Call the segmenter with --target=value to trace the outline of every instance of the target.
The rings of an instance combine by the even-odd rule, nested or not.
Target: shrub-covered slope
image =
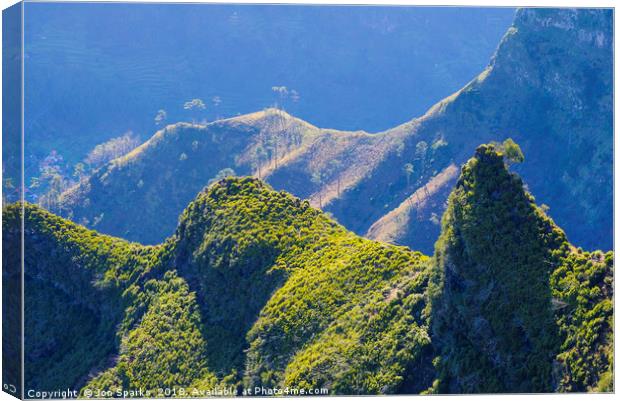
[[[611,249],[612,178],[612,11],[603,9],[520,9],[487,68],[460,91],[438,103],[423,116],[380,134],[319,129],[275,109],[200,126],[181,124],[168,127],[127,157],[112,162],[86,181],[64,194],[59,214],[103,232],[144,243],[156,244],[173,233],[178,215],[199,190],[216,177],[235,172],[239,175],[255,174],[275,187],[289,192],[332,214],[341,224],[359,234],[404,245],[430,253],[440,230],[439,222],[454,176],[446,177],[452,165],[464,164],[478,144],[512,137],[520,143],[528,157],[528,163],[517,169],[541,203],[551,206],[549,213],[566,231],[570,241],[587,249]],[[126,214],[125,204],[141,204],[138,209]]]
[[[333,394],[352,394],[495,391],[565,391],[610,390],[612,381],[612,254],[581,252],[567,243],[562,231],[536,207],[517,177],[507,171],[500,152],[486,145],[463,168],[445,217],[435,260],[406,248],[364,239],[345,229],[308,203],[283,192],[276,192],[255,178],[225,178],[201,192],[182,214],[175,234],[158,246],[144,246],[96,233],[29,204],[24,205],[26,298],[26,385],[47,391],[63,387],[82,388],[82,394],[115,395],[120,390],[148,391],[129,395],[159,395],[158,388],[167,388],[177,396],[202,395],[218,386],[309,389],[326,388]],[[7,244],[19,244],[20,204],[4,209],[3,234]],[[4,265],[18,266],[18,252],[3,252]]]
[[[447,210],[442,221],[442,233],[436,245],[435,262],[430,288],[433,342],[440,356],[437,364],[440,374],[434,389],[440,392],[468,393],[491,392],[528,392],[609,390],[611,385],[613,300],[613,254],[586,253],[571,246],[562,231],[534,203],[533,197],[524,191],[521,179],[507,170],[501,149],[490,144],[478,148],[475,156],[463,168],[455,189],[450,196]]]
[[[204,341],[198,329],[201,324],[194,297],[188,290],[187,284],[170,269],[162,269],[169,259],[167,245],[149,247],[98,234],[27,203],[23,208],[25,247],[24,273],[25,277],[25,388],[40,391],[52,391],[63,388],[76,389],[83,387],[114,391],[119,388],[153,390],[167,385],[188,386],[200,378],[197,388],[207,387],[214,382],[203,359]],[[21,204],[13,204],[3,209],[3,239],[19,250]],[[3,266],[15,265],[17,254],[3,251]]]
[[[432,383],[430,340],[422,311],[426,305],[423,295],[428,277],[427,257],[407,249],[363,239],[346,230],[307,203],[282,192],[275,192],[257,179],[223,179],[198,196],[181,215],[177,233],[164,243],[151,248],[95,233],[31,205],[26,205],[26,301],[28,313],[26,325],[27,384],[46,390],[59,386],[84,387],[83,396],[87,390],[148,390],[155,395],[160,387],[174,388],[179,395],[235,383],[285,385],[307,388],[319,385],[335,391],[363,393],[394,392],[407,386],[420,391]],[[5,208],[4,235],[12,244],[18,241],[19,204]],[[319,361],[325,354],[323,348],[337,354],[338,360]]]
[[[203,316],[206,325],[207,351],[215,371],[220,375],[237,371],[248,385],[313,387],[321,383],[333,390],[349,388],[356,392],[396,391],[405,381],[405,371],[411,365],[423,365],[423,351],[429,344],[425,321],[419,314],[427,272],[424,255],[409,250],[363,239],[349,232],[303,201],[282,192],[273,192],[254,179],[228,179],[216,185],[198,197],[182,215],[176,236],[177,240],[175,264],[202,300]],[[342,346],[343,324],[357,339],[346,352],[339,353],[340,363],[330,369],[313,369],[316,359],[324,356],[320,350]],[[349,365],[352,375],[358,358],[391,361],[375,365],[356,379],[341,376]],[[374,325],[365,324],[357,319],[386,309],[392,312]],[[419,330],[418,337],[400,336],[406,328]],[[421,303],[403,301],[417,295]],[[374,342],[387,344],[381,348],[373,346]],[[314,377],[321,371],[326,377]],[[383,331],[383,324],[391,329]]]
[[[100,365],[113,353],[116,346],[115,330],[123,315],[125,303],[122,293],[129,283],[141,274],[152,251],[147,248],[118,239],[98,234],[53,215],[33,205],[25,204],[23,211],[24,220],[25,312],[25,378],[29,388],[51,390],[82,383],[90,371]],[[8,274],[8,266],[19,266],[21,204],[13,204],[3,209],[3,267],[3,275]]]

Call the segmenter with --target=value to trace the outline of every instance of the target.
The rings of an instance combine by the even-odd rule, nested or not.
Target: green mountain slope
[[[588,249],[612,248],[612,91],[612,15],[609,9],[520,9],[486,70],[455,94],[439,102],[423,116],[379,134],[320,129],[274,109],[199,126],[178,123],[157,134],[136,151],[98,171],[91,178],[64,194],[58,213],[99,231],[154,245],[173,233],[178,215],[197,192],[215,178],[227,174],[254,175],[330,213],[347,228],[359,234],[431,253],[440,230],[439,222],[454,176],[451,166],[464,164],[478,144],[514,137],[528,156],[528,163],[516,168],[540,202],[550,206],[549,214],[564,227],[571,242]],[[142,206],[128,214],[124,208],[127,203],[138,203]]]
[[[26,205],[24,210],[25,320],[26,382],[33,387],[49,390],[70,384],[83,383],[90,370],[105,361],[108,356],[113,353],[116,341],[115,330],[123,315],[125,306],[123,291],[147,265],[146,260],[150,257],[151,249],[93,232],[31,205]],[[21,209],[18,203],[3,209],[3,249],[19,250]],[[3,252],[3,266],[20,266],[19,252]]]
[[[26,275],[27,309],[26,348],[32,355],[26,366],[28,382],[46,391],[58,386],[83,387],[83,396],[96,389],[108,391],[145,389],[155,394],[160,387],[171,387],[178,393],[211,390],[216,384],[259,383],[282,384],[286,382],[307,388],[318,382],[334,391],[394,392],[411,382],[420,390],[429,386],[432,373],[426,319],[419,313],[425,305],[423,294],[428,276],[427,257],[410,250],[367,240],[345,230],[309,204],[282,192],[275,192],[256,179],[224,179],[198,195],[182,215],[175,236],[155,247],[134,244],[95,233],[29,204],[25,206],[27,246]],[[317,347],[338,349],[343,330],[356,336],[331,371],[314,369]],[[8,241],[18,242],[19,204],[6,208],[4,227],[16,227],[3,232]],[[374,363],[359,377],[360,354]],[[342,365],[349,366],[350,375],[340,378]]]
[[[200,193],[182,213],[175,234],[158,246],[145,246],[98,234],[32,205],[24,204],[26,300],[26,384],[45,391],[65,386],[81,389],[81,394],[108,397],[128,390],[132,396],[159,395],[159,388],[168,388],[173,396],[204,395],[218,386],[242,389],[266,388],[327,389],[333,394],[357,394],[488,391],[578,391],[611,389],[612,311],[612,254],[586,253],[569,246],[562,231],[537,208],[517,177],[507,172],[500,153],[485,145],[463,169],[444,219],[435,260],[405,248],[365,239],[353,234],[307,203],[284,192],[277,192],[255,178],[225,178]],[[3,237],[8,244],[19,244],[21,204],[3,209]],[[4,266],[19,265],[17,252],[4,252]]]
[[[286,194],[270,191],[256,180],[226,180],[198,198],[183,214],[177,233],[178,240],[176,265],[197,289],[198,297],[205,300],[203,316],[209,328],[207,336],[215,348],[211,351],[213,366],[222,373],[235,369],[241,371],[244,367],[244,349],[250,346],[245,363],[245,381],[252,384],[277,385],[291,379],[288,371],[299,362],[296,358],[302,352],[315,359],[311,346],[332,347],[332,338],[321,339],[326,331],[335,328],[352,308],[357,307],[363,313],[390,306],[394,307],[394,318],[410,320],[424,332],[424,320],[413,318],[413,306],[399,307],[401,300],[388,297],[391,290],[411,281],[420,296],[425,278],[425,257],[409,250],[362,239],[347,231],[304,202]],[[375,392],[390,381],[391,388],[398,389],[406,365],[415,363],[420,352],[397,356],[398,349],[392,349],[381,357],[395,358],[392,364],[377,367],[366,374],[382,376],[376,388],[364,383],[358,383],[358,391]],[[369,346],[363,338],[372,336],[387,341],[405,341],[395,337],[395,333],[378,331],[362,326],[357,331],[362,346],[361,355],[374,358],[380,357],[380,350]],[[428,343],[421,339],[405,345],[418,350]],[[202,237],[193,234],[202,227],[210,227]],[[353,363],[354,353],[348,357],[343,353],[344,363]],[[330,377],[333,387],[338,382],[337,377]]]
[[[494,146],[480,146],[474,157],[463,168],[455,189],[450,196],[447,210],[442,221],[442,233],[436,245],[435,266],[430,288],[433,341],[441,357],[439,361],[440,381],[434,385],[437,391],[458,393],[580,391],[605,388],[610,385],[609,379],[613,349],[612,334],[613,310],[613,255],[597,252],[590,254],[575,249],[567,242],[564,234],[534,203],[533,197],[524,191],[521,179],[507,170],[501,149]]]

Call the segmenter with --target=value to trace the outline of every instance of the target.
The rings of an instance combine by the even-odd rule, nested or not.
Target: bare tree
[[[275,101],[275,108],[278,108],[283,107],[283,104],[289,94],[288,89],[286,86],[272,86],[271,90],[277,95],[277,97]]]
[[[261,144],[258,144],[254,150],[253,160],[252,165],[253,165],[253,169],[257,172],[259,180],[260,179],[262,178],[262,174],[261,170],[263,162],[267,156],[267,154],[265,150]]]
[[[412,164],[410,163],[406,163],[403,168],[406,175],[407,183],[407,187],[411,186],[410,185],[410,178],[414,171],[414,168]]]
[[[341,189],[342,163],[339,159],[334,159],[329,162],[329,165],[330,175],[333,176],[335,175],[336,179],[337,189],[337,196],[340,197],[341,193]]]
[[[324,178],[322,173],[320,170],[316,170],[312,175],[311,180],[311,182],[315,184],[316,185],[318,189],[317,194],[319,202],[319,208],[323,209],[322,208],[322,188],[323,180]]]

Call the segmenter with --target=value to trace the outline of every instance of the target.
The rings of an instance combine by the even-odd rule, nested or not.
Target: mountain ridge
[[[564,226],[571,240],[587,248],[611,248],[612,229],[609,218],[611,211],[612,120],[611,101],[611,24],[608,10],[561,10],[519,9],[514,23],[502,40],[488,68],[455,94],[439,102],[422,117],[395,128],[390,132],[408,135],[412,143],[406,144],[403,153],[415,153],[417,145],[423,142],[428,146],[438,139],[447,142],[441,151],[441,165],[464,163],[477,144],[513,138],[522,146],[531,162],[517,169],[537,197],[552,208],[550,213]],[[378,175],[397,185],[399,165],[387,159]],[[411,229],[398,242],[428,250],[428,242],[418,237],[415,229]],[[589,169],[583,165],[587,153],[595,154]],[[605,204],[595,211],[585,204]],[[596,234],[586,239],[585,231],[596,230]],[[360,210],[350,210],[352,217],[360,214]],[[395,199],[395,207],[406,199]],[[593,236],[604,243],[593,244]],[[597,84],[590,85],[586,80],[594,80]],[[340,209],[331,211],[338,216]],[[346,226],[350,221],[340,219]],[[539,173],[546,168],[551,172]],[[444,197],[437,202],[443,205]],[[585,184],[592,181],[596,186]],[[568,223],[578,220],[579,224]]]
[[[612,371],[613,308],[610,302],[613,291],[613,254],[598,251],[591,254],[570,246],[562,230],[535,204],[534,199],[524,188],[521,178],[508,170],[504,149],[498,145],[484,145],[477,148],[475,156],[464,165],[442,221],[442,233],[436,244],[435,261],[429,288],[433,337],[440,356],[438,366],[440,380],[434,386],[440,393],[489,393],[605,390],[610,384],[607,370]]]
[[[146,246],[96,233],[29,204],[24,205],[28,254],[26,270],[29,314],[25,325],[29,332],[26,349],[47,349],[49,342],[67,355],[58,368],[72,369],[73,377],[54,374],[44,363],[46,352],[32,352],[27,379],[42,388],[82,383],[81,395],[95,389],[112,392],[141,388],[154,394],[163,384],[181,393],[194,389],[207,391],[218,385],[267,382],[270,375],[303,387],[306,374],[288,378],[286,366],[294,362],[299,373],[306,363],[295,358],[296,352],[314,345],[322,332],[348,321],[351,308],[360,314],[389,307],[391,316],[400,316],[399,331],[381,331],[375,326],[357,325],[347,329],[366,334],[378,345],[365,347],[366,339],[353,345],[357,356],[360,352],[369,356],[391,355],[391,363],[375,367],[376,381],[360,383],[344,377],[340,386],[360,392],[396,391],[403,382],[402,372],[411,364],[422,363],[422,349],[428,348],[423,320],[407,318],[411,307],[401,307],[396,294],[414,291],[407,296],[418,296],[425,283],[427,257],[417,252],[357,237],[299,198],[273,190],[256,178],[230,178],[221,180],[200,193],[180,217],[177,233],[158,246]],[[110,307],[102,327],[90,326],[90,319],[72,328],[66,326],[82,312],[64,308],[65,319],[54,313],[45,316],[45,299],[60,303],[72,298],[98,316]],[[4,239],[9,243],[17,241],[21,204],[10,205],[4,212]],[[78,334],[80,330],[106,338],[100,352],[81,357],[92,338]],[[56,285],[65,275],[53,266],[63,264],[65,271],[80,270],[89,276],[84,280],[65,278],[71,286]],[[389,339],[414,352],[397,356],[394,349],[383,349],[377,344]],[[403,334],[403,329],[417,327],[423,337],[415,340]],[[59,329],[45,336],[37,327],[50,324]],[[337,345],[337,339],[326,333],[320,343]],[[285,326],[288,334],[283,340],[271,334]],[[272,341],[286,341],[289,351],[271,345]],[[105,300],[89,302],[100,291],[106,291]],[[13,256],[5,254],[3,264],[17,264]],[[246,361],[245,351],[248,346],[253,357]],[[355,366],[353,353],[344,359]],[[291,313],[281,314],[283,301]],[[385,322],[388,328],[397,323],[398,319]],[[266,343],[258,340],[267,336],[272,340]],[[47,263],[38,262],[46,254]],[[267,362],[278,359],[277,366]],[[31,280],[42,283],[36,287]],[[305,355],[315,352],[308,348]]]
[[[288,100],[287,109],[319,125],[345,129],[382,130],[425,110],[430,104],[467,80],[484,65],[513,16],[515,9],[501,8],[337,7],[222,5],[141,6],[136,10],[124,5],[100,7],[77,4],[65,6],[65,13],[53,5],[39,4],[26,7],[30,23],[26,27],[31,61],[28,68],[26,102],[33,121],[25,121],[35,159],[30,167],[36,171],[37,163],[55,148],[70,162],[76,163],[97,144],[128,131],[144,136],[153,133],[153,119],[159,110],[165,110],[169,121],[181,121],[248,113],[282,100],[270,87],[286,85],[289,91],[296,90],[299,98]],[[202,98],[208,108],[200,112],[183,109],[183,103],[196,97]],[[118,27],[118,20],[132,20],[132,27]],[[376,101],[376,93],[384,93],[389,101]],[[410,97],[399,90],[404,87],[416,92]],[[391,72],[380,77],[374,72],[386,70]],[[128,43],[124,35],[140,38]],[[444,19],[451,20],[450,29],[446,29]],[[132,82],[132,91],[127,92],[127,82]],[[124,105],[118,105],[118,99],[125,99]]]
[[[11,204],[3,210],[4,245],[18,242],[22,210],[24,214],[27,254],[25,262],[27,315],[27,379],[42,389],[80,385],[82,396],[94,389],[111,393],[141,389],[156,393],[161,386],[168,386],[181,396],[222,386],[250,389],[257,387],[326,388],[334,394],[572,391],[610,391],[612,384],[613,253],[586,253],[569,245],[561,229],[537,207],[518,176],[508,171],[502,151],[494,145],[483,145],[462,169],[443,219],[443,228],[434,260],[412,249],[358,237],[301,198],[273,189],[257,178],[223,178],[199,193],[182,214],[175,234],[158,246],[145,246],[93,232],[33,205]],[[474,369],[465,347],[450,348],[456,335],[449,310],[463,299],[454,293],[462,285],[491,290],[473,292],[476,298],[490,293],[485,311],[505,310],[491,332],[482,330],[483,338],[505,338],[498,347],[520,336],[521,325],[528,334],[525,341],[502,354],[500,369],[508,369],[498,382]],[[472,336],[496,321],[482,313],[468,332]],[[530,344],[538,344],[532,369],[522,369],[520,355],[531,353]],[[541,312],[550,318],[544,331],[527,329]],[[62,362],[52,368],[45,364],[51,352],[63,352]],[[444,272],[465,272],[471,276],[456,284]],[[480,315],[480,309],[467,301],[458,313]],[[19,256],[9,252],[3,254],[3,264],[16,267]],[[522,298],[534,289],[537,299],[535,311]],[[490,274],[477,274],[472,265],[505,270]],[[499,273],[508,292],[488,285]],[[88,354],[92,340],[106,345]],[[518,272],[503,266],[511,256]],[[461,255],[446,265],[444,254]],[[514,222],[526,221],[521,230],[513,230]],[[525,241],[514,241],[514,237],[526,233]],[[85,313],[100,319],[84,319]]]
[[[200,189],[222,172],[265,178],[274,188],[286,190],[323,209],[358,234],[368,234],[430,253],[439,232],[438,218],[444,211],[447,189],[440,191],[431,199],[432,206],[410,219],[407,200],[448,166],[465,162],[477,144],[513,138],[522,145],[531,162],[515,168],[540,200],[551,207],[550,213],[566,229],[570,240],[588,249],[611,249],[611,156],[610,59],[609,10],[555,10],[519,9],[513,25],[502,40],[488,67],[463,88],[434,106],[422,116],[380,133],[349,132],[321,129],[274,109],[212,123],[205,128],[195,128],[200,151],[193,154],[191,144],[171,143],[166,155],[112,179],[101,187],[97,173],[81,186],[85,191],[72,190],[63,195],[59,213],[105,232],[148,243],[156,243],[172,233],[177,215]],[[106,204],[119,195],[125,197],[155,202],[152,206],[120,223],[116,216],[123,206]],[[379,232],[380,222],[389,213],[405,213],[398,221],[420,222],[401,226],[390,234]],[[164,178],[149,179],[162,171]],[[188,132],[193,129],[179,127],[173,129]],[[186,168],[197,157],[196,165]],[[186,164],[178,159],[188,156]],[[221,141],[216,144],[208,135]],[[140,228],[146,222],[151,227]],[[160,219],[161,223],[148,223]]]

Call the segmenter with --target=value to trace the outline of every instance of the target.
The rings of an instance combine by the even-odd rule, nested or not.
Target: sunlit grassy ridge
[[[348,132],[320,129],[277,109],[268,109],[264,111],[217,121],[204,125],[181,123],[170,125],[159,131],[149,140],[126,155],[112,161],[61,195],[57,213],[102,232],[149,244],[156,244],[173,234],[179,215],[185,207],[205,186],[227,175],[252,176],[271,182],[274,187],[287,190],[301,197],[309,197],[313,206],[323,206],[360,180],[368,169],[379,161],[384,141],[365,132]],[[123,205],[129,202],[143,205],[131,214],[126,214]]]

